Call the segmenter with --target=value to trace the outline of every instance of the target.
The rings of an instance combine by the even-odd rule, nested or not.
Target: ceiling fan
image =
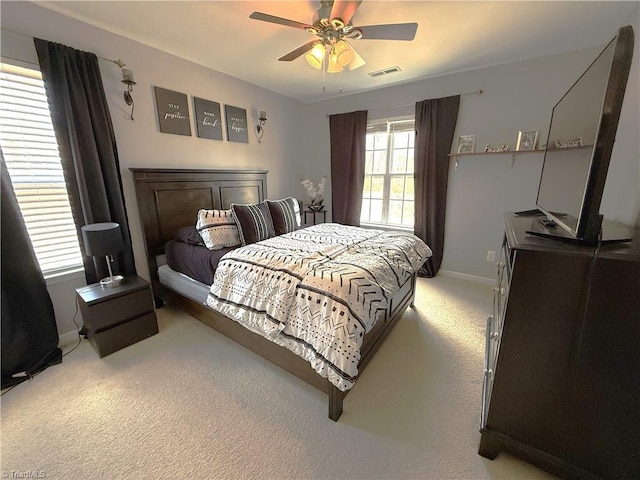
[[[259,12],[253,12],[249,18],[282,25],[305,30],[317,37],[283,56],[277,60],[282,61],[292,61],[305,54],[307,62],[315,68],[319,69],[323,66],[325,55],[327,58],[327,73],[341,72],[345,66],[352,70],[363,66],[366,62],[362,56],[352,46],[349,40],[395,40],[410,41],[414,39],[418,27],[418,23],[410,23],[358,26],[352,26],[351,19],[363,0],[322,0],[320,8],[315,12],[312,23],[308,24]]]

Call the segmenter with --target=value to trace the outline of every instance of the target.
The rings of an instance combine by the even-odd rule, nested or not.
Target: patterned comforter
[[[245,246],[227,253],[220,261],[207,300],[209,306],[253,331],[290,350],[310,362],[315,371],[343,391],[350,389],[355,382],[363,337],[384,314],[392,297],[431,254],[429,247],[417,237],[409,233],[375,230],[325,223]]]

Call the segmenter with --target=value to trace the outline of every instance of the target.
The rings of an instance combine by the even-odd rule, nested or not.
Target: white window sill
[[[371,223],[361,223],[361,228],[366,228],[383,230],[392,231],[403,231],[407,232],[412,233],[414,232],[414,228],[403,225],[379,224]]]

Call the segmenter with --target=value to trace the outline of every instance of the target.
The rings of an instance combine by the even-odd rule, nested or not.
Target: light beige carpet
[[[546,479],[553,477],[502,452],[493,462],[477,455],[485,320],[491,306],[490,286],[439,275],[434,279],[420,279],[415,309],[408,310],[346,399],[343,414],[337,424],[327,419],[327,396],[267,362],[190,317],[168,306],[158,310],[160,334],[100,359],[85,340],[59,364],[1,396],[1,465],[4,479],[29,471],[49,479],[399,479]],[[72,345],[61,345],[66,352]]]

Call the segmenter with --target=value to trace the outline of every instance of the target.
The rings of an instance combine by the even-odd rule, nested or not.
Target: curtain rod
[[[416,101],[411,103],[401,104],[390,106],[383,107],[379,107],[368,109],[369,112],[373,111],[389,109],[411,106],[415,105]],[[483,89],[479,89],[474,91],[460,94],[461,96],[476,95],[481,95],[485,92],[484,91]],[[328,118],[332,115],[326,113],[326,117]]]
[[[369,109],[368,110],[368,111],[372,111],[388,109],[397,108],[416,105],[414,104],[417,102],[411,102],[413,103],[409,103],[396,105],[384,107],[380,107]],[[484,93],[484,89],[478,89],[478,90],[470,92],[468,92],[460,94],[461,96],[476,95],[480,95]]]
[[[110,59],[97,55],[95,56],[99,59],[113,63],[122,68],[127,65],[121,60],[119,59]],[[33,35],[27,34],[3,27],[2,30],[18,35],[30,38],[35,38]],[[28,63],[36,65],[35,63],[31,62],[24,62]],[[24,60],[14,59],[15,60],[23,61]],[[5,58],[10,58],[9,56]]]

